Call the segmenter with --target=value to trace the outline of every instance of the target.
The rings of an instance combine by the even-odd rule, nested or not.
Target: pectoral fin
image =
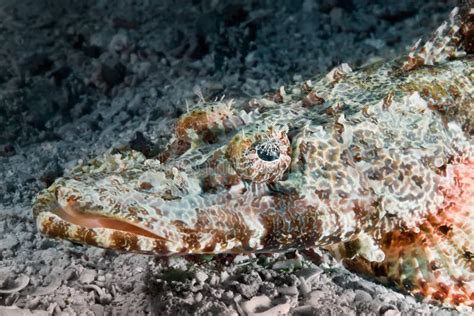
[[[376,263],[367,253],[361,252],[363,242],[358,241],[341,244],[329,250],[342,259],[345,265],[350,270],[376,278],[383,283],[396,285],[404,291],[419,297],[433,300],[457,306],[462,305],[474,307],[474,161],[467,161],[460,164],[450,166],[449,172],[453,175],[453,187],[442,188],[446,198],[444,207],[428,216],[423,224],[415,229],[405,230],[401,228],[383,234],[377,245],[385,255],[382,261]]]

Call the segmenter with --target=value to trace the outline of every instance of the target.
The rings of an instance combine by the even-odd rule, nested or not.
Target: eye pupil
[[[279,144],[273,141],[268,141],[270,142],[265,142],[257,145],[256,148],[256,152],[258,156],[261,160],[270,162],[279,159],[280,155],[280,151]]]

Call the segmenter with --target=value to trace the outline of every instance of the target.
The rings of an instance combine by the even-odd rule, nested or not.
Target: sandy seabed
[[[422,302],[348,272],[323,252],[311,260],[298,253],[274,255],[167,258],[121,253],[44,238],[37,232],[31,213],[32,197],[81,160],[88,159],[113,147],[127,146],[150,153],[159,151],[169,138],[175,119],[200,97],[195,93],[198,86],[205,98],[243,98],[257,96],[285,85],[311,78],[343,62],[349,63],[354,68],[379,59],[390,59],[406,51],[419,37],[426,36],[446,18],[456,1],[364,0],[278,1],[72,1],[58,0],[4,1],[0,4],[0,315],[278,315],[455,315],[456,311]]]

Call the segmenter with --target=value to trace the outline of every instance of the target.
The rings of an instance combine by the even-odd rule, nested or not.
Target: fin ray
[[[422,45],[420,39],[411,50],[406,61],[403,65],[402,70],[409,71],[424,65],[432,65],[441,64],[449,60],[457,59],[474,53],[474,6],[472,2],[468,0],[461,8],[457,7],[452,10],[448,20],[444,22],[433,34],[431,38]]]

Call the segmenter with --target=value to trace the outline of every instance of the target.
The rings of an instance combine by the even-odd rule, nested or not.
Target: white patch
[[[254,122],[255,119],[254,118],[252,114],[257,114],[253,111],[249,113],[248,114],[245,110],[241,110],[239,113],[239,117],[241,118],[245,125],[248,125]]]
[[[383,251],[377,246],[373,238],[365,233],[362,233],[359,237],[360,245],[360,249],[358,250],[358,254],[369,261],[370,262],[381,262],[385,259],[385,255]]]
[[[262,249],[261,240],[264,235],[265,231],[265,229],[262,223],[254,216],[243,216],[245,223],[249,230],[251,235],[249,239],[249,246],[256,250],[261,249]]]
[[[142,236],[138,236],[138,240],[137,242],[139,247],[141,251],[151,251],[154,249],[155,243],[154,245],[154,240],[150,238]]]
[[[414,92],[414,93],[404,97],[401,102],[393,102],[392,106],[389,108],[392,109],[397,112],[404,113],[408,113],[410,112],[415,113],[417,112],[422,113],[427,110],[429,110],[427,102],[422,98],[418,92]]]
[[[462,152],[468,157],[474,156],[474,144],[473,140],[468,139],[462,129],[459,123],[455,122],[456,121],[452,121],[448,123],[447,128],[452,138],[452,145],[457,151]]]

